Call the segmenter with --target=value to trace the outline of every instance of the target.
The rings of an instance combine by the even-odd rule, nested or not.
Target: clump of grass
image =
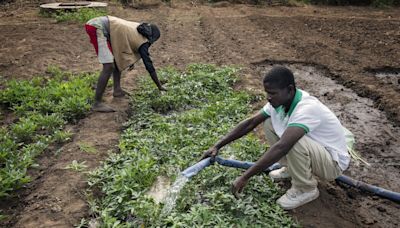
[[[78,143],[79,148],[82,152],[89,153],[95,153],[97,152],[96,148],[89,144],[84,142],[80,142],[82,143]]]
[[[267,176],[261,175],[252,179],[246,189],[244,197],[239,200],[234,199],[229,190],[231,184],[241,171],[219,166],[212,166],[204,170],[190,180],[183,189],[179,197],[176,207],[169,216],[160,216],[163,205],[155,203],[153,199],[145,194],[159,175],[167,176],[173,179],[184,169],[197,162],[202,152],[252,111],[251,105],[264,97],[232,90],[232,87],[237,80],[237,68],[227,67],[220,68],[212,65],[193,64],[182,73],[170,68],[158,72],[161,78],[168,78],[168,92],[161,96],[154,88],[148,80],[141,82],[137,93],[132,96],[133,115],[128,123],[119,143],[120,152],[111,154],[101,167],[92,173],[88,184],[101,192],[103,197],[91,202],[92,210],[99,216],[103,227],[109,227],[116,225],[123,227],[163,227],[167,226],[178,227],[288,227],[297,225],[275,202],[280,192]],[[256,136],[251,134],[228,147],[222,152],[223,156],[244,160],[254,161],[264,152],[265,146],[261,144]]]
[[[70,21],[75,22],[84,23],[93,18],[107,15],[107,11],[103,9],[89,8],[79,8],[81,9],[65,11],[66,10],[58,10],[50,12],[46,11],[41,11],[41,15],[45,17],[48,17],[55,18],[57,22],[61,22]]]
[[[30,180],[26,173],[28,168],[34,164],[35,157],[41,153],[52,143],[59,143],[64,142],[70,139],[72,135],[70,132],[62,130],[65,124],[69,122],[73,122],[80,118],[84,117],[89,110],[91,106],[93,94],[92,87],[95,81],[96,75],[87,73],[75,74],[64,72],[59,69],[51,66],[48,70],[51,78],[42,77],[38,77],[31,80],[12,80],[6,83],[5,89],[0,91],[0,105],[14,112],[17,118],[16,122],[8,126],[4,126],[0,128],[0,198],[6,196],[12,191],[24,185]]]

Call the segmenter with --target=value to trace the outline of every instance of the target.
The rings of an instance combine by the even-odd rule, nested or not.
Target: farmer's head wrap
[[[160,36],[160,31],[156,25],[148,23],[142,23],[137,27],[137,31],[149,40],[150,44],[151,44],[158,40]]]

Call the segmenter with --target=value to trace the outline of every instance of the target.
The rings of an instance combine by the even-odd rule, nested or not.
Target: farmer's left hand
[[[242,176],[241,176],[237,178],[236,179],[233,183],[231,187],[231,191],[232,193],[237,199],[240,198],[239,192],[240,193],[242,193],[244,188],[249,180]]]

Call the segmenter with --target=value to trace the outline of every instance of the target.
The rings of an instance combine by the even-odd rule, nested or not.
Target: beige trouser
[[[318,183],[314,176],[318,176],[321,180],[332,180],[338,177],[342,172],[336,161],[334,161],[328,151],[322,146],[307,136],[303,136],[292,148],[286,156],[279,161],[281,165],[287,165],[288,172],[292,179],[291,182],[294,187],[304,190],[310,190],[316,187]],[[279,138],[273,129],[271,119],[267,119],[264,124],[264,128],[267,140],[272,145],[277,142]]]

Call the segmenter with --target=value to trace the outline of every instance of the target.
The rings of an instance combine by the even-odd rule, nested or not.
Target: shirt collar
[[[294,109],[301,99],[302,97],[302,92],[298,89],[296,89],[295,95],[293,100],[290,106],[288,113],[285,113],[285,110],[283,106],[278,106],[280,107],[275,108],[276,113],[280,114],[282,117],[282,118],[286,116],[286,115],[291,116],[292,113]]]
[[[293,100],[290,106],[288,113],[288,114],[290,117],[294,109],[301,100],[302,98],[302,92],[298,89],[296,89],[296,92]]]

